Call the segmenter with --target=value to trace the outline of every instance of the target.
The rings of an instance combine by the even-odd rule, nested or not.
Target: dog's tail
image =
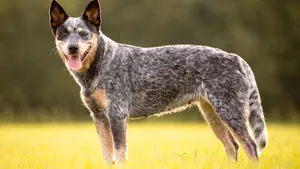
[[[254,75],[249,65],[244,61],[243,62],[243,66],[246,72],[249,82],[250,86],[249,97],[249,106],[250,112],[249,119],[249,123],[253,133],[254,138],[258,148],[258,155],[260,155],[265,147],[267,143],[268,138],[265,120],[263,110],[261,105],[261,101],[257,85],[255,79]]]

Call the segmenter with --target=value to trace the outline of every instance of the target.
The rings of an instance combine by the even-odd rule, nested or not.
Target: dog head
[[[99,4],[97,0],[90,1],[86,8],[84,12],[80,17],[74,18],[68,16],[64,10],[57,1],[53,0],[50,7],[50,25],[52,29],[55,39],[56,47],[60,56],[66,65],[68,69],[77,72],[82,72],[88,70],[89,66],[93,62],[94,58],[97,48],[99,33],[100,26],[101,22],[101,12]]]

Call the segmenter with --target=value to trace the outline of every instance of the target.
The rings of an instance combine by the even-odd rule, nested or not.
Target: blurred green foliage
[[[217,47],[229,52],[237,53],[249,63],[255,74],[262,98],[264,109],[268,119],[295,119],[300,109],[300,54],[299,50],[300,44],[300,1],[290,0],[246,0],[242,1],[230,0],[128,0],[124,1],[116,0],[101,0],[103,21],[102,30],[106,35],[116,41],[141,46],[154,46],[170,44],[196,44]],[[0,100],[0,119],[6,121],[14,121],[23,120],[28,121],[59,120],[72,120],[87,119],[88,115],[79,98],[79,88],[66,69],[56,51],[54,41],[48,21],[48,10],[50,1],[26,0],[0,0],[0,7]],[[61,0],[60,2],[70,16],[79,16],[89,1],[77,0]],[[175,117],[188,119],[200,116],[196,110],[187,117],[183,114]]]

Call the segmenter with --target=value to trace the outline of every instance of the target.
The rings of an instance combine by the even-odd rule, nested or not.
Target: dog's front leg
[[[109,115],[111,127],[112,132],[114,141],[115,157],[116,163],[120,163],[119,164],[127,161],[128,160],[127,149],[127,124],[128,114],[121,109],[118,109],[114,107],[112,107],[109,111]]]
[[[102,116],[96,115],[94,118],[96,129],[98,134],[100,138],[100,142],[102,153],[103,158],[105,162],[105,163],[109,165],[114,163],[114,150],[113,137],[110,124],[109,118],[104,114],[100,115]]]
[[[91,116],[92,116],[95,123],[96,129],[98,134],[100,138],[100,144],[102,152],[102,155],[105,163],[109,165],[114,163],[114,146],[113,137],[110,124],[107,107],[103,106],[100,106],[99,101],[97,101],[97,97],[86,97],[83,95],[81,95],[83,101],[85,105],[89,110],[91,112]]]

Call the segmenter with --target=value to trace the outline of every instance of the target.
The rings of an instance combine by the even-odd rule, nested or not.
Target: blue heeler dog
[[[252,70],[246,62],[236,54],[226,52],[212,47],[191,45],[176,45],[148,48],[144,48],[117,43],[107,37],[100,31],[101,19],[101,10],[97,0],[90,1],[81,17],[75,18],[69,17],[59,4],[53,0],[50,9],[50,24],[52,28],[58,52],[69,71],[81,88],[81,99],[90,112],[94,120],[101,144],[103,159],[108,163],[127,161],[127,124],[128,118],[146,117],[151,115],[177,112],[193,104],[197,105],[213,131],[223,144],[228,157],[237,160],[238,150],[238,141],[250,159],[257,159],[267,143],[267,132],[259,93]]]

